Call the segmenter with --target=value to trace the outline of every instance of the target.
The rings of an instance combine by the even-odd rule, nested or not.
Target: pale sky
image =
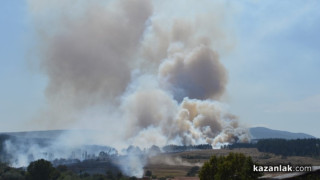
[[[263,126],[275,129],[308,133],[315,136],[320,137],[320,81],[320,10],[320,1],[307,0],[267,1],[250,0],[246,1],[221,1],[232,6],[236,11],[231,15],[230,30],[233,34],[234,44],[231,50],[221,56],[221,60],[228,72],[229,79],[225,101],[228,105],[232,113],[237,115],[242,123],[250,127],[255,126]],[[0,80],[1,84],[0,93],[0,132],[24,130],[23,124],[32,119],[46,102],[44,92],[47,83],[44,75],[36,71],[30,62],[31,46],[34,40],[34,34],[31,23],[26,0],[3,0],[0,7]]]

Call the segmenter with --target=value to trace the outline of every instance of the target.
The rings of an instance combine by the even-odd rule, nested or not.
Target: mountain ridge
[[[317,138],[313,136],[305,133],[297,133],[286,131],[280,130],[276,130],[264,127],[252,127],[248,129],[252,137],[252,139],[267,139],[272,138],[291,139],[300,139]]]
[[[313,136],[305,133],[296,133],[287,131],[279,130],[272,129],[264,127],[252,127],[248,129],[251,135],[252,139],[265,139],[272,138],[293,139],[298,139],[313,138],[317,138]],[[84,131],[89,134],[93,133],[95,134],[100,132],[101,131],[87,130],[41,130],[37,131],[31,131],[11,132],[0,132],[0,135],[3,134],[19,137],[40,138],[38,137],[44,138],[53,139],[57,138],[65,133],[72,133],[81,135]]]

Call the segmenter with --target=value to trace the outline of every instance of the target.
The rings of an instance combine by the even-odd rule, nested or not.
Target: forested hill
[[[290,139],[301,139],[316,138],[313,136],[308,134],[302,133],[294,133],[286,131],[276,130],[271,129],[263,127],[254,127],[249,129],[252,139],[267,139],[271,138]],[[85,133],[89,135],[95,134],[96,135],[100,133],[104,134],[98,131],[88,130],[49,130],[47,131],[40,131],[18,132],[0,132],[0,134],[5,134],[18,137],[37,138],[41,137],[42,138],[54,139],[65,133],[71,134],[76,136],[77,135],[83,135],[83,133]]]
[[[286,139],[305,139],[316,138],[313,136],[308,134],[302,133],[294,133],[286,131],[276,130],[271,129],[263,127],[254,127],[249,129],[252,139],[269,139],[273,138]]]
[[[54,139],[58,137],[62,134],[66,132],[68,132],[68,130],[48,130],[44,131],[34,131],[16,132],[0,132],[0,136],[2,134],[4,134],[17,137],[32,138],[37,138],[42,137],[40,138]]]

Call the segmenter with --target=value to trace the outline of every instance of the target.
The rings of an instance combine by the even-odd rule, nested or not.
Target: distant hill
[[[271,129],[263,127],[252,127],[254,128],[250,128],[249,131],[252,137],[252,139],[262,139],[273,138],[290,139],[300,139],[313,138],[317,138],[313,136],[308,134],[302,133],[294,133],[286,131],[276,130]]]
[[[103,131],[96,130],[98,131],[92,130],[44,130],[42,131],[34,131],[16,132],[0,132],[0,136],[2,134],[6,134],[12,136],[20,138],[24,138],[51,139],[56,139],[60,137],[61,136],[69,135],[78,136],[80,137],[84,135],[98,135],[103,134]]]
[[[87,130],[49,130],[47,131],[40,131],[18,132],[6,132],[0,133],[1,134],[5,134],[13,136],[18,137],[28,138],[55,139],[62,135],[66,133],[75,135],[80,137],[84,134],[91,135],[95,134],[98,135],[99,133],[104,134],[99,131]],[[254,127],[249,129],[249,131],[252,137],[252,139],[263,139],[272,138],[293,139],[298,139],[313,138],[317,138],[313,136],[308,134],[302,133],[294,133],[286,131],[276,130],[271,129],[263,127]]]
[[[41,138],[50,139],[54,139],[60,136],[63,133],[68,131],[66,130],[49,130],[45,131],[35,131],[17,132],[0,132],[0,134],[6,134],[12,136],[18,137],[31,138]]]

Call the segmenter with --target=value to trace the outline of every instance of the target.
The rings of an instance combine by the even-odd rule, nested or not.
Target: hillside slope
[[[249,131],[252,137],[252,139],[262,139],[273,138],[290,139],[299,139],[312,138],[316,138],[313,136],[308,134],[302,133],[294,133],[286,131],[276,130],[271,129],[263,127],[252,127],[254,128],[250,128]]]

